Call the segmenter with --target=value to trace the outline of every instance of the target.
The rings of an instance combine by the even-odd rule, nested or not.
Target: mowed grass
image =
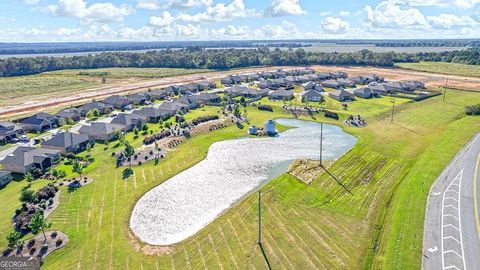
[[[203,72],[208,72],[208,70],[194,69],[158,68],[107,68],[101,69],[68,70],[40,73],[42,74],[35,75],[12,77],[0,77],[0,106],[8,105],[12,105],[12,102],[24,100],[32,100],[39,96],[48,94],[63,95],[93,88],[112,86],[131,79],[143,80],[157,78],[198,73]],[[103,77],[107,78],[106,83],[101,82]]]
[[[480,77],[480,66],[463,64],[456,63],[440,62],[420,62],[418,63],[399,63],[395,64],[395,66],[406,69],[427,72],[444,74],[474,77]]]
[[[344,127],[344,130],[359,138],[356,146],[332,165],[329,169],[353,194],[349,193],[326,174],[320,175],[309,187],[286,173],[263,187],[263,243],[273,269],[420,269],[425,198],[431,183],[453,156],[480,127],[478,118],[464,116],[463,105],[479,97],[476,93],[450,91],[446,104],[439,96],[418,103],[397,99],[398,105],[394,123],[390,124],[391,99],[358,100],[349,104],[349,110],[343,110],[340,104],[327,98],[327,108],[340,112],[343,120],[351,114],[363,114],[369,125],[365,128]],[[136,239],[129,230],[129,217],[135,203],[145,192],[181,171],[202,160],[213,142],[245,136],[247,130],[230,127],[194,137],[181,145],[158,164],[148,163],[134,169],[135,175],[124,181],[121,176],[122,168],[115,169],[111,152],[120,150],[111,143],[107,150],[104,145],[97,144],[91,152],[96,160],[85,173],[95,179],[93,183],[72,193],[68,193],[62,187],[61,204],[50,218],[55,229],[64,231],[71,241],[61,250],[48,257],[44,265],[46,269],[265,269],[265,263],[257,244],[257,210],[256,193],[248,196],[194,236],[171,247],[169,254],[149,247]],[[262,104],[274,105],[274,113],[265,112],[249,107],[247,112],[252,124],[260,125],[269,118],[289,116],[281,112],[282,103],[263,100]],[[301,119],[339,124],[340,122],[315,115]],[[195,116],[213,114],[218,108],[208,108],[191,113]],[[0,199],[11,195],[19,191],[9,187],[0,191]],[[129,134],[128,139],[138,146],[142,137],[135,140]],[[20,203],[11,200],[6,204]]]

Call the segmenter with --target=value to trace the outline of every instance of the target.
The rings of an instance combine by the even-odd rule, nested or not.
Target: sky
[[[480,0],[370,0],[364,1],[348,0],[170,0],[0,0],[0,42],[130,41],[222,40],[309,39],[399,39],[460,38],[480,38]]]

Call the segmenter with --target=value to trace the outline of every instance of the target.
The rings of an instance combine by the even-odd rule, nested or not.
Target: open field
[[[480,94],[450,90],[445,104],[440,96],[417,103],[398,98],[394,124],[389,120],[391,105],[389,98],[354,101],[345,112],[339,103],[329,99],[325,106],[340,113],[342,119],[351,114],[361,114],[369,125],[365,128],[343,127],[346,131],[358,137],[359,141],[353,149],[333,164],[329,170],[341,180],[354,195],[350,195],[324,173],[308,186],[286,173],[263,188],[263,241],[268,256],[275,269],[359,269],[419,269],[421,258],[424,208],[429,187],[450,159],[480,127],[479,118],[464,116],[464,105],[479,98]],[[71,241],[63,249],[52,254],[45,262],[44,269],[189,269],[208,268],[231,269],[264,269],[264,262],[256,242],[256,194],[249,196],[194,236],[181,243],[168,247],[152,247],[139,242],[129,231],[130,213],[136,201],[148,190],[203,159],[209,146],[216,141],[245,136],[246,130],[232,126],[210,133],[196,136],[179,146],[156,166],[152,162],[134,168],[135,175],[122,181],[122,168],[116,169],[111,153],[117,150],[115,141],[105,150],[105,145],[97,144],[91,152],[95,159],[85,173],[95,181],[91,184],[69,194],[63,186],[60,206],[49,218],[53,223],[53,228],[66,233]],[[15,182],[0,191],[0,198],[9,211],[0,211],[0,220],[8,220],[19,203],[17,199],[22,183]],[[263,112],[248,106],[247,113],[253,125],[260,125],[268,118],[289,117],[281,112],[282,102],[274,102],[263,99],[262,104],[274,105],[274,113]],[[208,107],[186,114],[188,119],[217,112],[217,108]],[[313,119],[307,116],[301,119],[340,124],[316,114]],[[140,146],[142,137],[134,139],[132,133],[126,137],[136,146]],[[0,231],[10,231],[4,221]],[[5,239],[0,239],[0,245],[5,246]]]
[[[480,77],[480,66],[454,63],[438,62],[422,62],[418,63],[399,63],[395,66],[405,69],[416,71],[444,74],[451,75],[467,76],[472,77]]]
[[[4,77],[0,78],[0,83],[2,86],[0,90],[0,106],[11,105],[23,102],[30,102],[42,98],[48,98],[66,96],[72,93],[78,93],[89,89],[109,87],[151,79],[169,77],[208,72],[208,70],[184,69],[156,68],[104,68],[106,69],[82,70],[69,70],[41,73],[43,74],[14,77]],[[102,83],[102,77],[107,79],[105,84]]]

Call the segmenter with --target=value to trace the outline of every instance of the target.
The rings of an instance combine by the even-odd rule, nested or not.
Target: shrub
[[[54,232],[51,233],[51,238],[56,238],[58,234],[55,230]]]
[[[339,117],[337,113],[333,112],[332,112],[325,110],[324,112],[324,116],[328,118],[333,118],[331,119],[339,120]]]
[[[27,189],[22,191],[20,197],[20,201],[25,202],[32,202],[35,198],[34,192],[31,190]]]
[[[467,115],[480,115],[480,104],[476,104],[478,105],[467,106],[465,107],[465,111]]]
[[[61,245],[63,242],[63,240],[61,239],[57,239],[56,241],[56,245],[57,247]]]
[[[31,254],[29,255],[33,255],[36,251],[36,248],[32,247],[34,248],[31,248],[29,252]]]
[[[272,106],[266,105],[258,105],[258,110],[268,111],[273,112],[273,110]]]

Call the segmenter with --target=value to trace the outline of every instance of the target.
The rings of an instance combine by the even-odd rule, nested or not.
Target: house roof
[[[58,133],[48,140],[43,143],[42,146],[48,146],[66,148],[84,143],[89,141],[89,137],[87,135],[68,132],[61,132],[63,133]]]
[[[285,97],[289,97],[293,96],[293,91],[281,89],[279,90],[277,90],[270,93],[269,96]]]
[[[145,107],[141,109],[133,112],[136,113],[136,114],[147,117],[163,117],[169,115],[169,113],[165,111],[163,111],[157,108],[153,107]]]
[[[144,121],[145,117],[141,115],[139,115],[135,113],[125,114],[127,113],[121,113],[112,119],[111,123],[114,124],[125,125],[123,126],[135,125],[140,121]]]
[[[103,100],[104,103],[115,105],[124,105],[129,103],[129,99],[125,97],[117,95],[113,95]]]
[[[96,135],[107,135],[113,133],[113,132],[122,130],[125,127],[122,125],[110,123],[98,122],[93,122],[89,124],[91,125],[83,125],[79,130],[80,133],[86,134],[91,136]]]
[[[49,114],[47,113],[40,112],[36,114],[24,119],[20,121],[21,124],[40,125],[46,121],[50,121],[58,119],[56,118],[58,117]]]
[[[95,109],[99,110],[103,110],[106,108],[111,108],[111,105],[100,102],[95,101],[93,102],[92,102],[85,104],[78,108],[82,111],[89,111]]]
[[[149,98],[149,94],[145,93],[136,93],[126,96],[126,98],[132,101],[141,101],[148,100]]]
[[[318,97],[323,95],[320,92],[313,89],[312,89],[305,91],[299,94],[303,97]]]
[[[329,93],[330,95],[340,98],[347,97],[351,97],[355,96],[351,93],[343,89],[342,89]]]
[[[159,110],[166,111],[175,112],[182,109],[188,108],[188,106],[176,100],[175,101],[171,101],[169,102],[165,101],[161,103],[158,107]]]
[[[6,134],[19,130],[23,129],[18,125],[12,122],[0,122],[0,134]]]
[[[55,155],[60,153],[61,151],[44,148],[27,147],[21,146],[15,149],[12,153],[4,158],[1,162],[3,164],[8,164],[25,167],[31,164],[40,162],[44,159]]]
[[[364,88],[359,88],[354,90],[354,93],[366,94],[370,94],[372,92],[370,88],[366,87],[362,87]]]
[[[56,114],[57,117],[64,118],[70,118],[81,115],[80,114],[80,110],[76,108],[67,108],[60,111]]]

